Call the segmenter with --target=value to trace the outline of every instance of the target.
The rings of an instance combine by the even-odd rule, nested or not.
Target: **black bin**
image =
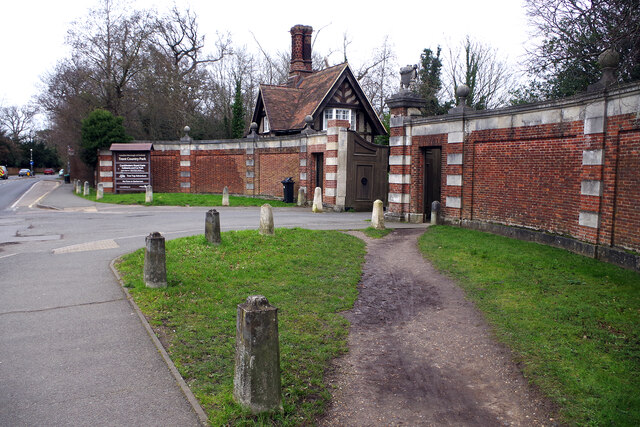
[[[64,177],[64,182],[65,184],[69,184],[70,182],[70,176],[69,174],[65,174]]]
[[[283,201],[286,203],[293,203],[294,201],[294,197],[293,193],[294,189],[294,182],[291,177],[289,177],[284,180],[280,182],[283,184]]]

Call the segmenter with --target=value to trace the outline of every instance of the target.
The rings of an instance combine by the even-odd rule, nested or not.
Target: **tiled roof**
[[[348,65],[346,62],[305,76],[296,88],[281,86],[261,85],[260,89],[265,110],[272,130],[276,131],[304,129],[305,124],[304,119],[306,115],[314,115],[316,110]]]

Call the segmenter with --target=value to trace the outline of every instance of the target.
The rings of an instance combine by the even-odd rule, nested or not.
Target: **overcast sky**
[[[317,2],[312,1],[182,0],[139,0],[130,2],[132,8],[154,8],[161,12],[169,10],[174,3],[180,8],[189,8],[197,13],[200,29],[212,46],[216,31],[231,33],[234,44],[244,45],[251,51],[257,51],[252,32],[267,52],[290,49],[290,28],[297,24],[310,25],[316,30],[322,28],[314,49],[323,53],[337,51],[328,59],[331,65],[342,62],[341,54],[343,34],[347,33],[352,42],[349,48],[349,62],[356,66],[360,65],[383,40],[388,35],[400,66],[417,63],[422,49],[455,46],[467,35],[495,48],[515,66],[520,62],[528,36],[527,22],[522,0],[485,0],[353,1],[322,0]],[[41,77],[70,54],[65,42],[65,35],[72,22],[86,16],[88,9],[99,4],[96,0],[7,0],[0,7],[0,38],[3,42],[3,59],[0,69],[0,106],[20,105],[30,102],[41,86]]]

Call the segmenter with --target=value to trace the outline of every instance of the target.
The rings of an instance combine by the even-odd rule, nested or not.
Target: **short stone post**
[[[213,209],[206,212],[205,219],[205,236],[208,242],[217,245],[221,243],[220,221],[219,216],[219,211]]]
[[[272,208],[270,204],[265,204],[261,206],[260,219],[259,234],[264,235],[274,235],[274,222],[273,217]]]
[[[225,186],[223,190],[222,201],[222,206],[229,206],[229,191],[227,186]]]
[[[153,232],[145,238],[146,245],[144,263],[144,281],[146,286],[152,288],[167,288],[165,238],[158,232]]]
[[[433,225],[437,225],[438,221],[438,217],[440,209],[440,202],[438,201],[433,201],[431,205],[431,213],[430,224]]]
[[[312,208],[312,212],[316,213],[320,213],[323,212],[322,199],[322,190],[320,187],[316,187],[315,190],[314,195],[314,199]]]
[[[81,183],[79,179],[77,179],[74,181],[75,185],[75,192],[76,194],[80,194],[81,192]]]
[[[301,186],[298,191],[297,200],[297,206],[304,206],[306,203],[306,195],[305,191]]]
[[[270,305],[266,297],[258,295],[248,297],[246,302],[237,306],[236,346],[234,382],[234,399],[241,405],[251,410],[254,414],[270,411],[282,411],[279,341],[278,330],[277,308]]]
[[[371,221],[372,226],[374,229],[381,230],[385,229],[384,219],[383,202],[380,200],[376,200],[373,204],[372,216]]]
[[[84,182],[84,187],[83,194],[84,196],[88,196],[90,192],[89,182],[87,181]]]
[[[103,198],[104,192],[104,184],[102,183],[98,183],[96,193],[96,200],[100,200]]]
[[[153,192],[152,187],[151,185],[147,185],[146,187],[145,185],[145,203],[153,203]]]

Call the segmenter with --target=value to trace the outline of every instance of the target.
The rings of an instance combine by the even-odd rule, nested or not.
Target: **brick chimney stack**
[[[311,45],[313,28],[311,26],[297,25],[290,29],[290,31],[292,38],[292,45],[290,69],[289,80],[291,84],[296,85],[300,78],[312,73]]]

